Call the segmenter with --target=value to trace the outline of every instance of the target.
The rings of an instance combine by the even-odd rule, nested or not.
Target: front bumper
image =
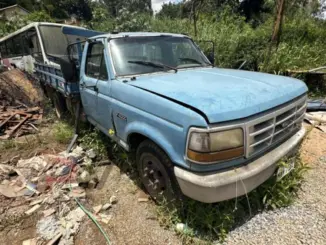
[[[211,173],[195,173],[182,169],[178,167],[174,167],[174,172],[183,194],[193,199],[207,203],[211,203],[223,201],[244,195],[259,186],[273,175],[277,167],[277,162],[283,157],[293,150],[301,141],[305,134],[305,130],[303,126],[302,129],[283,143],[271,151],[247,165],[231,169]]]

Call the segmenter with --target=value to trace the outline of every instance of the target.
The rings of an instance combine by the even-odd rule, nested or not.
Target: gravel
[[[318,162],[312,165],[312,169],[306,174],[306,182],[304,183],[298,199],[292,206],[272,211],[264,212],[256,215],[246,223],[230,232],[226,240],[223,244],[227,245],[240,244],[272,244],[276,245],[309,244],[326,244],[326,199],[325,190],[326,168],[326,157],[321,157]]]

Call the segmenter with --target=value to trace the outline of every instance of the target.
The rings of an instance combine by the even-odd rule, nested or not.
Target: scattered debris
[[[316,126],[316,128],[317,128],[323,132],[326,133],[326,125],[322,125],[320,126]]]
[[[86,151],[86,155],[91,159],[95,159],[96,157],[96,153],[93,149],[89,149],[91,150]]]
[[[35,156],[28,159],[20,159],[15,165],[0,164],[0,193],[8,198],[18,198],[25,199],[30,207],[24,214],[31,215],[42,211],[43,217],[37,222],[37,231],[39,238],[49,242],[46,244],[73,244],[74,240],[74,236],[78,231],[80,223],[85,215],[84,211],[80,207],[71,211],[71,207],[75,205],[75,198],[86,199],[86,194],[85,187],[95,188],[98,182],[98,178],[94,175],[91,151],[88,151],[88,157],[82,148],[77,146],[71,153],[64,152],[57,155],[52,155],[48,154],[39,156]],[[94,206],[94,217],[98,220],[107,224],[113,216],[101,212],[106,212],[117,200],[117,196],[111,196],[109,203],[102,205]],[[42,210],[43,206],[47,210]]]
[[[13,137],[19,137],[27,134],[34,133],[38,131],[37,127],[35,125],[39,124],[42,119],[43,110],[39,107],[34,107],[30,108],[23,106],[0,106],[0,139],[9,139]]]
[[[26,215],[30,215],[31,214],[41,207],[42,206],[38,204],[32,207],[32,208],[25,212]]]
[[[56,211],[56,210],[52,208],[50,209],[44,210],[43,213],[44,217],[47,217],[55,213]]]
[[[100,221],[106,224],[108,224],[112,218],[112,215],[100,214],[99,213]]]
[[[84,198],[86,197],[86,193],[84,189],[82,188],[76,188],[72,190],[69,194],[69,196],[76,198]]]
[[[103,205],[100,205],[93,207],[94,213],[97,214],[102,210]]]
[[[85,171],[82,172],[79,176],[77,180],[79,184],[87,183],[91,180],[91,176],[89,172],[85,170]]]
[[[322,112],[320,111],[318,112],[314,112],[306,113],[305,116],[305,121],[307,122],[318,129],[325,133],[326,133],[326,112]]]
[[[107,203],[103,205],[102,208],[103,212],[105,210],[107,210],[112,207],[112,204],[111,203]]]
[[[36,224],[37,230],[37,232],[39,236],[46,240],[48,240],[52,239],[55,235],[59,233],[59,226],[58,222],[55,218],[54,216],[48,216],[38,221],[37,226]]]
[[[110,204],[116,204],[118,200],[116,196],[111,196],[109,200]]]
[[[148,202],[149,200],[149,195],[144,192],[145,191],[139,190],[138,193],[138,202]]]
[[[62,233],[60,233],[57,235],[48,242],[47,245],[53,245],[62,237]]]
[[[37,239],[35,238],[31,239],[30,239],[23,241],[22,245],[37,245]]]
[[[187,225],[183,223],[177,223],[176,226],[176,231],[179,232],[183,232],[185,229],[186,231]]]
[[[69,183],[64,185],[63,184],[62,189],[67,189],[67,190],[71,188],[72,188],[72,189],[77,187],[80,185],[77,183]]]
[[[326,112],[309,112],[311,113],[306,113],[305,115],[305,119],[311,120],[312,121],[316,121],[318,123],[326,123]]]
[[[147,198],[138,198],[138,202],[148,202],[150,200]]]
[[[40,199],[32,201],[29,205],[31,206],[35,206],[34,205],[42,203],[44,199]]]

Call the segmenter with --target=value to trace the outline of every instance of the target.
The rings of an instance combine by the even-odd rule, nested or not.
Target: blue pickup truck
[[[259,186],[277,171],[277,162],[291,152],[299,144],[305,133],[302,123],[306,108],[307,88],[303,82],[292,78],[248,71],[215,68],[191,38],[185,35],[165,33],[112,33],[87,36],[86,42],[74,50],[84,50],[76,55],[71,55],[67,64],[62,61],[59,67],[38,63],[34,66],[42,84],[56,94],[58,98],[66,99],[72,97],[81,101],[82,108],[87,120],[116,142],[127,151],[134,151],[140,178],[145,188],[152,197],[170,196],[181,191],[184,195],[199,201],[209,203],[218,202],[244,195]],[[66,89],[58,88],[57,80],[61,81]],[[69,89],[70,84],[74,89]]]

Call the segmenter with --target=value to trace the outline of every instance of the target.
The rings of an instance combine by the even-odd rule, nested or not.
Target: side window
[[[91,43],[88,47],[87,54],[85,72],[87,76],[97,79],[103,80],[107,80],[108,78],[107,68],[106,67],[104,53],[104,45],[101,43]]]
[[[5,42],[2,42],[0,45],[1,58],[3,58],[7,57],[7,54]]]
[[[9,39],[5,42],[6,44],[8,55],[9,57],[13,57],[14,51],[14,49],[12,39]]]
[[[12,39],[13,43],[13,51],[14,53],[12,54],[18,55],[22,55],[23,53],[23,49],[22,44],[21,35],[18,35],[16,36]]]

